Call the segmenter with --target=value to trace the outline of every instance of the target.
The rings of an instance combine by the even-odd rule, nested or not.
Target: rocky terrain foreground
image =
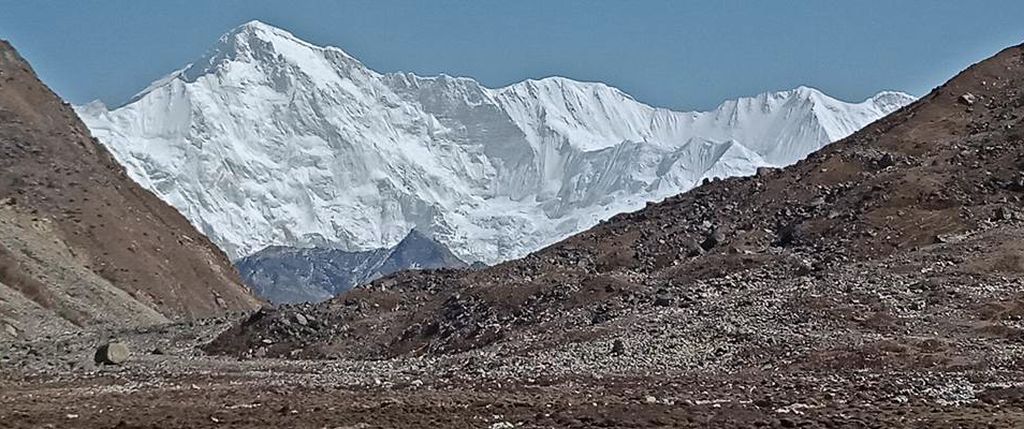
[[[284,306],[198,322],[119,331],[88,331],[0,343],[0,427],[448,427],[515,428],[562,427],[693,427],[1024,428],[1024,174],[1024,47],[1018,45],[972,67],[927,96],[789,168],[710,183],[637,212],[622,215],[525,258],[477,271],[450,270],[404,273],[382,279],[321,304]],[[120,365],[95,365],[94,350],[115,338],[134,353]]]
[[[821,427],[1008,428],[1024,426],[1022,372],[1012,367],[959,367],[942,362],[944,354],[936,345],[901,346],[894,342],[870,352],[851,350],[865,361],[826,365],[828,359],[816,359],[809,367],[783,362],[734,370],[680,368],[662,348],[627,337],[623,352],[604,350],[586,351],[587,344],[551,356],[537,351],[520,355],[496,347],[450,355],[405,357],[383,360],[229,359],[207,356],[197,350],[225,327],[224,319],[196,325],[173,325],[142,331],[95,334],[1,345],[0,427],[195,428],[257,427],[364,428],[475,427],[483,428],[608,427]],[[124,340],[134,355],[123,365],[95,365],[91,357],[95,345],[104,343],[110,335]],[[1020,353],[1006,348],[993,359],[1016,359]]]

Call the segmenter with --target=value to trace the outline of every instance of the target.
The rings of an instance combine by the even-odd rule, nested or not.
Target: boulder
[[[128,348],[124,343],[116,342],[110,342],[99,347],[96,352],[94,359],[96,363],[119,365],[127,361],[130,356],[130,352]]]
[[[962,94],[958,101],[962,104],[969,106],[971,106],[976,103],[977,97],[971,93],[967,92],[969,93]]]

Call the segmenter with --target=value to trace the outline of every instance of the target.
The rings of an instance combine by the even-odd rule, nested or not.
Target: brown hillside
[[[6,41],[0,43],[0,214],[0,318],[21,335],[39,330],[97,323],[146,323],[213,315],[227,310],[252,309],[259,303],[242,284],[227,258],[173,209],[131,181],[107,151],[94,140],[68,104],[64,103],[38,79],[30,67]]]

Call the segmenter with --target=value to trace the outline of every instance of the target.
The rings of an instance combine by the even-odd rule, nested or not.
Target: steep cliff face
[[[498,89],[485,88],[473,79],[376,73],[338,48],[312,46],[285,31],[253,21],[229,32],[200,59],[146,88],[125,105],[111,110],[97,103],[78,108],[95,135],[108,146],[136,180],[174,206],[235,260],[272,245],[296,247],[324,246],[356,251],[394,246],[411,228],[429,233],[465,260],[499,261],[526,254],[614,215],[686,190],[708,178],[752,174],[758,166],[789,164],[913,100],[905,94],[885,92],[859,103],[845,103],[806,87],[727,102],[710,112],[678,112],[650,107],[607,85],[554,78],[526,81]]]
[[[30,67],[6,41],[0,45],[0,213],[0,322],[10,324],[18,336],[97,323],[133,325],[218,314],[228,310],[249,309],[258,305],[258,300],[243,286],[228,259],[173,208],[132,181],[106,149],[93,139],[73,110],[40,82]]]

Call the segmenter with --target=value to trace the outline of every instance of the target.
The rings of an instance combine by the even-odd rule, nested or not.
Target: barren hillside
[[[172,208],[131,181],[106,150],[91,137],[72,109],[39,81],[30,67],[8,43],[0,41],[0,230],[0,320],[5,326],[0,335],[30,336],[99,323],[130,326],[215,315],[224,311],[256,308],[258,302],[241,283],[228,259]]]

